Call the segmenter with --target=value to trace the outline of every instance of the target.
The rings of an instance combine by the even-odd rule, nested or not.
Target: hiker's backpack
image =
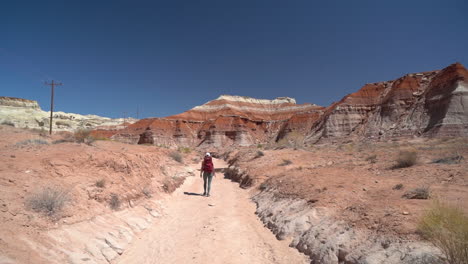
[[[204,160],[204,164],[203,171],[207,172],[211,172],[210,173],[214,171],[214,166],[211,158],[207,158]]]

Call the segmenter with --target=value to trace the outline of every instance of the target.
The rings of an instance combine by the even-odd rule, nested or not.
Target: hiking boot
[[[206,196],[206,192],[204,192],[202,196]]]

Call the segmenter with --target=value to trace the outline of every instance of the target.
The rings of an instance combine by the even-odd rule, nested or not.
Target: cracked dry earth
[[[184,185],[174,192],[166,205],[165,216],[139,235],[123,253],[123,254],[112,262],[121,264],[136,263],[146,264],[159,263],[210,263],[214,264],[219,263],[309,263],[308,258],[289,246],[287,241],[278,241],[275,237],[260,221],[255,214],[255,205],[249,198],[248,192],[239,188],[237,184],[223,178],[223,174],[218,172],[212,183],[212,194],[210,198],[199,195],[203,190],[201,177],[188,177]],[[218,169],[226,165],[223,161],[215,160],[215,165]]]

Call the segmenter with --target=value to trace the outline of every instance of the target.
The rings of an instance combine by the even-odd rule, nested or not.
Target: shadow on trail
[[[202,194],[198,193],[188,192],[184,192],[184,195],[197,196],[202,196]]]

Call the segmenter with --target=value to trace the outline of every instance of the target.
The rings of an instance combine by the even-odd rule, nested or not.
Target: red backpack
[[[214,166],[212,160],[212,158],[210,157],[205,157],[204,162],[203,171],[207,172],[211,172],[210,173],[214,171]]]

